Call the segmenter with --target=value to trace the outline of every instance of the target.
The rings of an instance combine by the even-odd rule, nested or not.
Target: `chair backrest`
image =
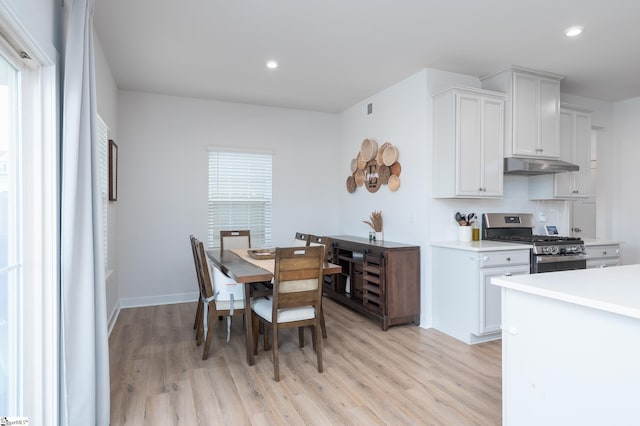
[[[297,232],[295,235],[294,244],[292,245],[298,247],[303,246],[308,246],[309,244],[309,234],[308,234]]]
[[[194,238],[195,252],[195,257],[194,257],[201,282],[200,281],[201,295],[205,298],[210,298],[213,294],[213,287],[210,270],[208,264],[205,251],[204,244],[200,241]]]
[[[309,238],[309,246],[320,246],[324,247],[324,254],[323,261],[327,263],[329,251],[330,245],[330,239],[329,237],[321,236],[310,235]]]
[[[220,236],[221,250],[239,249],[246,248],[251,248],[250,237],[250,230],[230,230],[224,231],[220,231]]]
[[[198,244],[198,240],[192,235],[190,235],[190,240],[195,269],[198,283],[198,287],[201,294],[203,290],[203,282],[202,275],[199,264]]]
[[[274,273],[273,314],[272,318],[277,318],[278,309],[314,305],[317,314],[321,303],[323,272],[323,260],[324,252],[322,247],[317,247],[298,247],[276,248],[275,267]]]

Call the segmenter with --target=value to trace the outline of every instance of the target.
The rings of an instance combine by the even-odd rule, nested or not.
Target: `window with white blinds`
[[[219,248],[220,244],[219,232],[223,230],[239,230],[248,229],[251,233],[251,243],[253,247],[271,247],[272,172],[272,153],[268,152],[244,151],[233,151],[222,148],[210,147],[208,154],[209,173],[208,182],[208,247]]]
[[[102,203],[103,239],[103,244],[105,268],[107,268],[108,252],[108,127],[98,115],[98,123],[96,135],[97,135],[97,144],[99,152],[99,166],[100,188]]]

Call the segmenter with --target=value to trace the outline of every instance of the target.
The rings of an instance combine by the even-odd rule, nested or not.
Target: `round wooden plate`
[[[388,182],[389,189],[393,192],[397,191],[400,185],[400,181],[399,177],[395,175],[391,175],[389,179],[389,184]]]
[[[346,184],[347,191],[350,193],[353,193],[356,189],[356,185],[355,180],[353,175],[351,175],[347,177]]]
[[[400,163],[396,161],[396,162],[391,165],[390,168],[390,173],[391,175],[395,175],[399,177],[401,173],[401,167]]]

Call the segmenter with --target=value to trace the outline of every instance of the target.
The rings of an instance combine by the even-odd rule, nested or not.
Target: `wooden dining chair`
[[[324,250],[324,255],[323,260],[325,263],[328,262],[328,257],[330,249],[330,238],[323,236],[309,235],[309,246],[322,246]],[[321,305],[320,311],[320,315],[322,334],[323,338],[327,339],[327,334],[326,327],[323,310]],[[325,278],[323,276],[323,281]]]
[[[251,248],[250,230],[220,230],[220,251],[226,250],[235,249]]]
[[[297,327],[299,331],[299,346],[304,347],[304,327],[312,326],[313,346],[316,352],[318,372],[323,372],[322,351],[322,340],[318,331],[320,327],[320,310],[322,294],[323,262],[324,250],[320,247],[291,247],[287,248],[276,248],[274,275],[274,287],[273,298],[256,300],[252,305],[253,337],[253,352],[257,355],[258,337],[258,323],[264,324],[265,333],[271,329],[273,340],[272,348],[274,368],[274,380],[279,381],[278,331],[283,328]]]
[[[309,234],[308,234],[297,232],[295,235],[293,246],[299,247],[300,246],[308,246],[309,244]]]
[[[202,305],[202,321],[198,323],[197,340],[197,346],[201,345],[204,336],[204,346],[202,358],[204,361],[208,358],[217,316],[222,315],[228,317],[227,326],[227,341],[229,338],[231,317],[237,314],[245,316],[244,287],[225,275],[215,267],[210,267],[206,255],[204,244],[196,239],[197,262],[202,281],[202,291],[200,301]]]
[[[203,307],[200,298],[202,294],[202,275],[200,271],[199,264],[197,248],[197,239],[192,235],[190,235],[190,241],[196,274],[198,285],[198,300],[196,314],[193,327],[196,332],[195,338],[198,339],[198,326],[202,320],[202,315]]]

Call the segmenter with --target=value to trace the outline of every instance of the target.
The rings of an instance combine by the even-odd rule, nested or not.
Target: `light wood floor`
[[[309,330],[306,335],[306,346],[300,350],[296,330],[283,330],[280,335],[280,383],[274,382],[271,353],[259,350],[255,365],[251,368],[246,363],[242,320],[238,316],[233,324],[231,341],[226,343],[226,326],[218,322],[209,360],[201,361],[202,347],[196,347],[192,326],[196,307],[194,303],[123,309],[110,338],[111,400],[111,425],[190,425],[241,424],[261,425],[282,424],[378,424],[501,425],[501,349],[499,341],[469,346],[432,329],[425,330],[415,326],[396,326],[383,333],[375,322],[325,298],[324,304],[328,338],[323,340],[324,373],[318,373]]]

